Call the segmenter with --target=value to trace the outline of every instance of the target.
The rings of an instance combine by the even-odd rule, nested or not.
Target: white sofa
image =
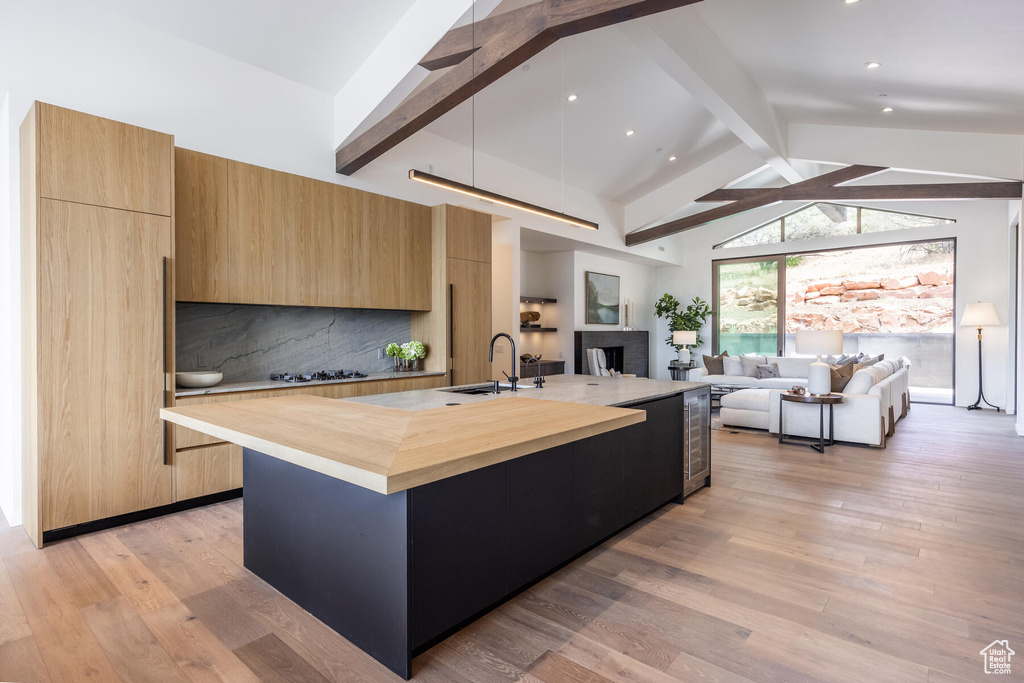
[[[756,358],[759,364],[778,364],[780,377],[776,378],[760,379],[751,376],[731,374],[727,375],[709,375],[706,368],[696,368],[688,371],[688,380],[693,381],[706,382],[714,384],[724,384],[748,386],[754,388],[779,389],[789,389],[797,385],[806,386],[809,365],[817,359],[810,357],[784,357],[742,356],[737,358]]]
[[[896,360],[884,360],[856,372],[842,393],[845,402],[834,407],[836,440],[884,447],[886,438],[894,433],[896,422],[909,411],[909,362],[903,358]],[[751,387],[722,396],[720,418],[723,425],[762,429],[777,435],[779,427],[780,392],[797,384],[806,384],[806,368],[814,359],[777,359],[768,357],[767,362],[790,361],[804,361],[804,377],[792,376],[800,367],[795,363],[785,364],[791,376],[768,380],[729,375],[717,376],[707,375],[705,369],[699,368],[691,371],[690,379],[718,384],[743,384]],[[819,405],[786,403],[784,410],[786,435],[817,438],[819,432]],[[784,365],[780,362],[780,375]]]

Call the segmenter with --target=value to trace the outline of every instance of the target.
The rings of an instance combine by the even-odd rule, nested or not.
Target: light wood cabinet
[[[38,117],[38,166],[39,196],[47,198],[139,212],[170,216],[172,207],[172,170],[173,136],[42,103],[35,104]]]
[[[24,476],[23,509],[25,528],[40,547],[45,532],[171,503],[174,495],[173,474],[164,461],[169,450],[159,410],[171,396],[173,369],[173,283],[173,229],[170,215],[171,138],[36,102],[22,125],[22,231]],[[58,168],[56,159],[81,161],[72,175]]]
[[[450,258],[447,262],[448,283],[451,288],[451,337],[452,383],[456,385],[482,382],[491,379],[491,367],[488,358],[488,347],[491,336],[491,268],[489,263]]]
[[[413,310],[429,310],[431,303],[431,221],[428,207],[320,181],[179,149],[176,175],[178,263],[178,299],[184,301]]]
[[[173,467],[176,481],[175,500],[180,501],[230,490],[242,488],[242,447],[235,444],[221,443],[187,450],[180,450],[175,453]]]
[[[175,147],[175,207],[176,299],[182,301],[207,301],[228,302],[232,280],[229,269],[228,228],[228,188],[227,159]]]
[[[491,270],[491,216],[448,204],[432,208],[432,223],[431,248],[433,256],[431,298],[431,310],[425,313],[413,313],[411,320],[412,337],[422,341],[429,348],[424,369],[449,372],[449,384],[467,384],[492,380],[487,354],[492,331]],[[478,256],[479,260],[463,257]]]
[[[447,257],[482,262],[491,263],[491,216],[459,207],[446,205],[446,219],[445,223],[447,251]]]

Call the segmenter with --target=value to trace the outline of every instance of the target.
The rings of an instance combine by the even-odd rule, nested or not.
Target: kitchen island
[[[699,383],[565,376],[549,378],[544,388],[527,386],[497,395],[459,393],[459,388],[427,390],[343,400],[301,396],[164,409],[164,419],[244,446],[244,565],[399,675],[410,678],[413,657],[480,615],[636,520],[710,479],[707,465],[708,387]]]

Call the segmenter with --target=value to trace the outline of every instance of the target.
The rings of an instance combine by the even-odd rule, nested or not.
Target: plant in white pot
[[[696,296],[690,304],[680,311],[682,304],[673,296],[666,293],[656,303],[655,310],[657,317],[668,319],[670,335],[666,339],[666,343],[676,349],[678,353],[678,359],[681,363],[688,364],[690,360],[689,346],[698,346],[702,344],[700,331],[711,312],[710,304]]]

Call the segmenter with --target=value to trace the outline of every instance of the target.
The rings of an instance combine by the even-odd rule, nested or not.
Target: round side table
[[[796,444],[807,445],[824,454],[825,445],[834,445],[834,421],[833,406],[844,402],[844,397],[840,394],[831,393],[826,395],[798,394],[793,394],[786,392],[780,392],[779,426],[779,444]],[[819,405],[819,436],[816,441],[812,438],[801,437],[786,439],[783,427],[783,407],[785,402],[796,403],[815,404]],[[829,437],[827,443],[824,437],[824,409],[827,404],[829,408]]]

